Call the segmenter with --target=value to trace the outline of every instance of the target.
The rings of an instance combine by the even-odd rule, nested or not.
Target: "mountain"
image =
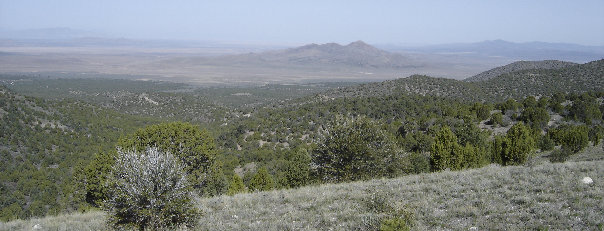
[[[341,65],[359,67],[384,68],[401,68],[414,66],[411,59],[402,55],[392,53],[376,48],[361,41],[357,41],[344,46],[334,43],[330,43],[319,45],[315,44],[311,44],[299,47],[273,52],[267,52],[253,56],[268,62],[275,62],[292,64],[297,65]]]
[[[316,44],[310,44],[298,47],[288,49],[238,55],[233,55],[191,60],[202,63],[223,64],[229,64],[262,66],[281,67],[285,66],[304,67],[338,67],[371,68],[376,69],[383,68],[394,69],[414,67],[419,64],[408,57],[406,57],[400,54],[392,53],[376,48],[361,41],[357,41],[346,45],[341,45],[336,43]]]
[[[475,43],[468,43],[446,44],[417,47],[402,47],[388,46],[389,50],[407,52],[430,54],[476,56],[487,58],[507,58],[515,60],[560,60],[583,63],[604,58],[604,46],[588,46],[575,44],[561,43],[532,42],[518,43],[501,40],[491,40]]]
[[[472,82],[485,81],[496,77],[500,75],[522,70],[533,69],[558,69],[572,66],[577,65],[576,63],[554,60],[545,60],[543,61],[519,61],[503,66],[492,69],[466,79],[463,81]]]

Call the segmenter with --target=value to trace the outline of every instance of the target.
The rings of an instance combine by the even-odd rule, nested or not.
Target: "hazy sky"
[[[106,36],[132,38],[201,40],[272,43],[312,43],[337,42],[344,43],[361,40],[371,43],[414,44],[430,44],[478,41],[500,39],[517,42],[537,41],[575,43],[587,45],[604,45],[604,0],[543,0],[409,1],[383,1],[377,0],[357,1],[319,0],[290,1],[286,0],[266,1],[259,0],[241,1],[218,0],[214,1],[192,0],[164,0],[160,1],[144,0],[0,0],[0,28],[14,30],[59,27],[93,31]]]

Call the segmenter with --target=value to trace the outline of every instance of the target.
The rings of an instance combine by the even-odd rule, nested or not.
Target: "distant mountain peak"
[[[359,41],[352,42],[346,46],[353,47],[366,47],[368,46],[373,47],[369,45],[368,44],[361,40],[357,40]]]
[[[415,66],[411,59],[400,54],[395,54],[379,49],[359,40],[345,45],[334,43],[316,44],[314,43],[294,48],[278,51],[269,52],[255,56],[256,59],[279,63],[285,63],[299,65],[340,65],[360,67],[383,68],[398,68]]]

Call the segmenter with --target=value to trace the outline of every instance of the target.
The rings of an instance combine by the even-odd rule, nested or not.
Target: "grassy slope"
[[[599,230],[604,224],[604,202],[604,161],[600,157],[597,161],[506,167],[491,165],[483,168],[457,172],[446,172],[410,176],[394,179],[387,179],[341,184],[331,184],[294,189],[201,199],[199,203],[205,214],[200,220],[198,229],[207,230],[370,230],[379,227],[379,221],[385,215],[380,208],[385,204],[414,213],[415,230],[439,230],[446,229],[461,230],[476,227],[480,230],[502,229],[519,230],[548,228],[552,230]],[[0,224],[0,230],[27,230],[39,223],[44,229],[57,230],[103,230],[102,213],[94,213],[67,215]],[[591,147],[591,155],[603,156],[602,146]],[[582,184],[581,179],[586,176],[591,177],[595,182],[590,185]]]

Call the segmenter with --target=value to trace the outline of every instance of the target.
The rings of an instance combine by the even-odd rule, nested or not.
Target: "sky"
[[[365,1],[347,0],[310,0],[298,1],[282,0],[268,1],[260,0],[246,1],[224,0],[216,1],[198,0],[0,0],[0,30],[18,30],[52,28],[66,28],[89,31],[105,37],[140,39],[161,39],[296,44],[333,42],[344,43],[359,40],[376,44],[422,45],[452,43],[465,43],[499,39],[515,42],[527,42],[534,41],[572,43],[586,45],[604,45],[604,0],[475,0],[412,1],[400,0],[369,0]]]

